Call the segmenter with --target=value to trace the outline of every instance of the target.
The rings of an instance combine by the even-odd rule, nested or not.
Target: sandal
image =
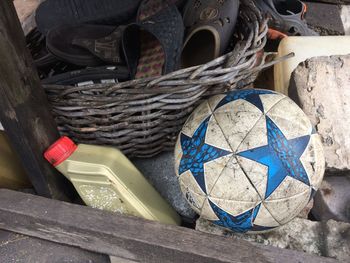
[[[127,68],[122,66],[109,66],[107,67],[102,67],[90,68],[79,70],[72,71],[60,74],[55,75],[42,80],[42,84],[64,85],[75,86],[79,86],[96,84],[105,83],[117,83],[123,81],[129,80],[129,72]]]
[[[124,26],[117,27],[113,26],[89,25],[85,25],[70,26],[61,26],[49,31],[46,39],[46,43],[48,51],[61,60],[73,64],[81,66],[96,66],[104,64],[121,64],[122,60],[120,56],[120,49],[119,51],[120,42]]]
[[[71,25],[84,23],[89,24],[118,25],[124,22],[130,21],[131,19],[135,17],[137,9],[141,0],[64,0],[46,0],[45,2],[41,3],[36,12],[36,17],[35,17],[37,26],[40,32],[46,35],[51,29],[65,24]]]
[[[132,78],[144,78],[158,76],[174,71],[178,69],[184,30],[182,18],[176,6],[169,1],[161,0],[144,0],[141,4],[138,13],[136,23],[130,25],[125,28],[122,40],[122,45],[125,59],[131,73]]]
[[[269,26],[271,29],[279,31],[283,34],[291,36],[316,36],[319,34],[312,30],[309,29],[304,18],[307,8],[305,4],[299,0],[256,0],[255,2],[257,6],[261,11],[265,13],[272,18],[269,22]]]
[[[184,68],[197,65],[204,64],[224,54],[232,38],[239,10],[239,0],[189,0],[184,11],[184,23],[187,31],[187,35],[183,49],[181,59],[182,67]]]

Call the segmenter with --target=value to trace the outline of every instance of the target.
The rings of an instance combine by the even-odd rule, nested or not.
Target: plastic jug
[[[45,158],[70,180],[85,203],[89,206],[105,210],[142,217],[146,219],[153,220],[168,224],[180,224],[180,217],[173,209],[150,184],[137,169],[119,150],[109,147],[80,144],[76,145],[67,137],[62,137],[51,146],[44,154]]]
[[[275,90],[288,96],[288,90],[290,79],[292,73],[299,63],[304,61],[309,58],[319,56],[343,55],[350,54],[350,36],[308,36],[304,37],[299,36],[295,37],[288,37],[283,39],[280,43],[278,49],[278,56],[281,57],[294,51],[295,56],[275,65],[274,68]]]

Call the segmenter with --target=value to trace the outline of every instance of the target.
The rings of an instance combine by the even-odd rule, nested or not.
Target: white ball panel
[[[243,139],[237,149],[237,153],[255,148],[262,146],[264,146],[268,144],[268,140],[267,136],[261,136],[267,134],[266,121],[265,117],[263,115],[248,132],[247,130],[246,136]]]
[[[236,158],[232,158],[230,162],[226,165],[216,183],[209,194],[210,197],[228,200],[240,201],[253,202],[257,202],[261,200],[257,192],[248,179],[237,162]]]
[[[207,194],[211,192],[213,187],[217,181],[223,170],[228,162],[232,158],[232,154],[231,154],[206,163],[204,165],[204,175],[207,192]]]
[[[292,197],[300,194],[310,189],[310,187],[304,183],[301,182],[287,175],[281,183],[268,198],[265,199],[268,201],[277,200]]]
[[[308,175],[310,182],[311,186],[317,189],[320,187],[324,175],[325,165],[325,160],[323,148],[322,143],[318,134],[312,134],[307,148],[303,154],[300,159]]]
[[[187,136],[192,137],[194,133],[198,128],[203,121],[212,114],[212,112],[209,106],[207,101],[205,101],[199,105],[190,116],[187,120],[182,129],[182,132],[187,135]]]
[[[252,202],[236,201],[220,199],[209,197],[210,200],[223,210],[230,214],[234,216],[238,216],[238,215],[243,213],[255,207],[259,202]],[[202,214],[202,217],[205,218],[204,216],[206,215]]]
[[[290,99],[286,97],[271,108],[267,115],[279,128],[283,133],[288,140],[307,135],[310,135],[312,131],[312,125],[309,119],[303,111]]]
[[[219,220],[219,219],[214,212],[211,207],[207,198],[204,202],[200,215],[201,217],[206,219],[209,220],[216,221],[214,220]]]
[[[179,182],[185,186],[190,190],[195,193],[199,195],[206,196],[206,195],[198,184],[190,170],[187,170],[179,176]]]
[[[288,222],[300,213],[303,208],[307,205],[311,193],[311,189],[309,189],[303,193],[290,197],[278,199],[279,200],[266,200],[265,199],[264,204],[273,217],[282,225]]]
[[[263,203],[260,206],[259,212],[258,213],[254,221],[254,224],[261,226],[272,227],[277,227],[281,225],[272,217],[270,213],[266,208]]]
[[[222,131],[228,142],[231,147],[232,151],[236,151],[237,147],[241,144],[241,142],[245,137],[247,133],[255,124],[263,114],[258,108],[248,102],[240,99],[235,101],[228,103],[221,107],[217,109],[214,113],[215,118]]]
[[[180,136],[178,136],[177,141],[175,145],[174,156],[175,172],[176,175],[179,176],[179,168],[182,156],[183,156],[183,153],[180,142]]]
[[[264,199],[266,190],[267,180],[268,167],[262,164],[240,156],[236,156],[237,160],[243,170],[253,186],[254,186],[258,193],[260,197],[260,199]]]
[[[208,100],[209,107],[210,107],[213,112],[214,110],[220,101],[224,98],[225,98],[226,95],[217,95],[210,97]]]
[[[226,139],[225,135],[223,133],[221,128],[218,124],[214,115],[209,119],[208,126],[207,128],[205,141],[206,143],[222,149],[228,151],[232,151],[232,150],[229,144]]]
[[[182,183],[180,183],[180,187],[185,198],[195,212],[199,215],[200,215],[205,199],[206,201],[206,196],[200,195],[192,191],[186,186]]]
[[[286,96],[282,94],[278,93],[273,93],[275,94],[261,94],[260,97],[261,101],[263,105],[264,111],[264,113],[268,112],[271,108],[281,100],[285,98]]]

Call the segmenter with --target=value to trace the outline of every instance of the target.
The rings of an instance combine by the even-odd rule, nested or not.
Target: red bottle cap
[[[72,140],[65,136],[64,136],[59,139],[53,144],[45,151],[44,156],[53,166],[56,166],[60,164],[68,158],[77,148],[77,146]]]

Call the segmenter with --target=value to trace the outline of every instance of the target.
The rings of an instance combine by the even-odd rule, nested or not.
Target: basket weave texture
[[[114,84],[99,84],[79,87],[50,85],[44,87],[52,107],[52,111],[61,134],[71,137],[75,142],[92,144],[113,145],[129,156],[148,157],[155,155],[161,151],[171,149],[175,143],[177,136],[188,116],[199,103],[210,96],[245,87],[253,82],[258,72],[266,66],[265,60],[262,52],[266,42],[267,22],[251,0],[242,0],[235,35],[235,44],[232,51],[206,64],[176,71],[157,78],[140,79]]]

